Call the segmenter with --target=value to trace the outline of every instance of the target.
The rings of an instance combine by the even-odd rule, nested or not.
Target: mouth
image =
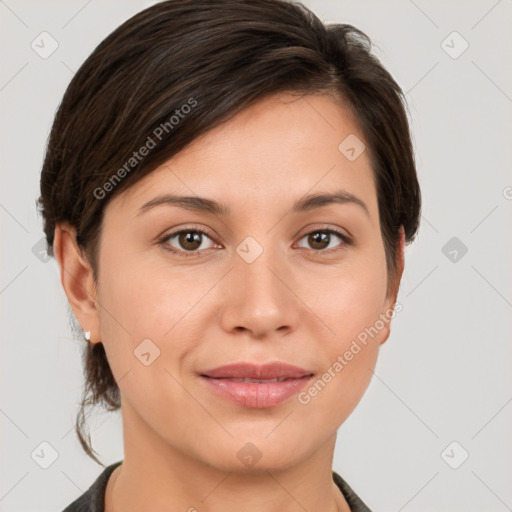
[[[276,407],[298,392],[311,380],[315,373],[311,371],[281,362],[259,366],[248,363],[236,363],[200,373],[201,380],[207,385],[209,390],[221,397],[229,400],[240,406],[257,409]]]
[[[220,379],[234,382],[257,383],[282,382],[286,380],[290,380],[290,378],[286,377],[282,377],[270,379],[255,379],[247,377],[241,378],[226,378],[221,377],[216,379]],[[210,378],[214,378],[205,375],[203,376]]]
[[[313,371],[309,370],[293,365],[279,361],[262,365],[258,365],[251,363],[242,362],[229,364],[202,372],[201,375],[212,378],[235,379],[252,379],[258,381],[271,381],[289,379],[298,379],[313,374]]]

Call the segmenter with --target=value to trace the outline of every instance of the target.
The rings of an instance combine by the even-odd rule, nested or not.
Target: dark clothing
[[[106,486],[109,478],[114,469],[123,462],[119,461],[105,468],[104,470],[89,488],[89,489],[62,511],[65,512],[104,512],[104,503]],[[361,500],[344,480],[337,473],[333,471],[333,480],[339,488],[349,505],[352,512],[372,512]]]

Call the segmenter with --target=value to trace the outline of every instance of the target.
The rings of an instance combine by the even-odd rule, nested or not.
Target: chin
[[[232,443],[217,446],[218,450],[211,451],[200,458],[209,465],[221,471],[242,474],[265,474],[269,472],[283,471],[299,463],[302,458],[306,458],[307,454],[300,451],[304,449],[304,443],[297,440],[296,446],[290,445],[286,446],[280,442],[278,444],[270,435],[267,439],[263,436],[258,440],[244,442],[234,438]]]

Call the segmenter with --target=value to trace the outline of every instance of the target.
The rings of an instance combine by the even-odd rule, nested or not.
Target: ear
[[[382,345],[388,338],[390,334],[391,321],[390,314],[395,305],[403,272],[405,259],[404,253],[405,249],[405,236],[404,227],[401,225],[399,232],[399,238],[395,254],[396,268],[396,274],[393,280],[389,284],[385,302],[385,307],[383,313],[386,319],[385,324],[381,338],[379,342]]]
[[[75,228],[66,223],[60,223],[55,226],[53,250],[60,269],[60,279],[70,305],[79,323],[85,331],[90,331],[91,335],[90,339],[91,343],[99,343],[99,318],[96,297],[96,289],[94,283],[92,267],[78,246],[76,239],[76,232]]]

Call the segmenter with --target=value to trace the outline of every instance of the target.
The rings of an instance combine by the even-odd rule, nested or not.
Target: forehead
[[[207,197],[227,203],[234,213],[248,210],[261,212],[311,193],[343,189],[363,199],[371,211],[376,205],[373,173],[361,130],[353,114],[340,102],[329,96],[309,95],[301,98],[287,94],[278,94],[266,98],[245,109],[228,121],[199,137],[167,162],[147,175],[111,201],[110,209],[125,209],[134,214],[140,206],[157,195],[164,193]],[[355,148],[357,158],[353,158],[354,152],[345,152],[351,146]]]

